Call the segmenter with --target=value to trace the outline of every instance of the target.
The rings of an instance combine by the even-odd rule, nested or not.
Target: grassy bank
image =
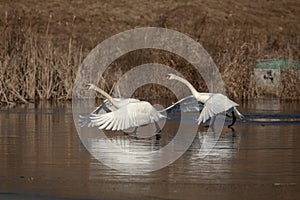
[[[15,10],[8,10],[2,14],[0,21],[0,27],[2,34],[0,41],[0,104],[7,104],[35,102],[43,99],[66,100],[71,100],[72,87],[78,69],[83,59],[93,47],[106,38],[115,33],[139,26],[153,26],[164,27],[180,31],[189,35],[194,39],[200,42],[209,53],[219,68],[226,87],[227,93],[231,98],[238,99],[260,98],[265,96],[264,92],[250,79],[253,74],[253,65],[256,60],[271,58],[294,60],[300,60],[300,44],[299,25],[291,23],[282,26],[274,21],[274,25],[266,23],[261,24],[258,18],[246,16],[245,19],[232,17],[230,13],[223,16],[212,17],[208,11],[198,10],[203,7],[177,5],[159,14],[155,13],[151,16],[143,16],[143,22],[130,21],[130,18],[125,22],[111,20],[111,24],[103,24],[102,31],[97,31],[96,27],[86,26],[93,23],[93,18],[88,15],[79,17],[74,15],[62,18],[53,14],[38,14],[34,15],[30,12]],[[207,90],[200,76],[194,73],[193,67],[177,56],[166,52],[151,50],[139,50],[125,55],[114,62],[106,71],[99,84],[102,88],[109,91],[117,79],[132,67],[149,62],[158,62],[175,68],[187,77],[198,90]],[[287,99],[300,99],[300,90],[299,71],[292,67],[282,70],[283,86],[278,89],[278,98]],[[167,89],[153,85],[147,85],[135,92],[135,96],[152,98],[159,97],[169,97],[171,93]],[[123,26],[127,23],[131,26]]]

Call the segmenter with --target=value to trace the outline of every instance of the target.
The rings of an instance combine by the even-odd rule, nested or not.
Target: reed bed
[[[30,23],[20,16],[14,15],[10,18],[6,14],[1,42],[0,61],[0,102],[6,104],[27,103],[45,99],[70,100],[72,95],[72,88],[78,67],[82,61],[82,46],[75,46],[71,35],[66,44],[58,45],[55,42],[51,34],[51,20],[52,16],[49,16],[48,24],[45,24],[45,29],[43,33],[39,33]]]
[[[26,16],[18,13],[14,15],[7,14],[2,21],[2,36],[0,40],[0,104],[9,104],[36,102],[42,100],[70,100],[72,96],[72,89],[77,71],[84,57],[92,47],[84,47],[85,43],[79,38],[74,36],[71,29],[65,34],[63,40],[52,33],[52,15],[43,26],[35,27],[34,22],[26,20]],[[234,27],[217,27],[198,19],[191,28],[187,27],[185,29],[191,37],[200,42],[210,54],[218,67],[225,84],[227,95],[234,99],[246,99],[264,97],[255,82],[251,81],[253,74],[253,65],[256,60],[271,58],[276,58],[300,61],[300,36],[294,31],[279,31],[258,29],[252,26]],[[116,60],[105,72],[98,85],[109,93],[116,81],[127,71],[140,64],[157,62],[170,66],[181,72],[198,90],[208,91],[203,80],[191,65],[177,56],[166,52],[154,50],[140,50],[126,54]],[[282,87],[278,88],[279,92],[277,98],[288,99],[300,99],[299,69],[293,66],[282,70]],[[133,96],[148,99],[175,97],[168,89],[160,86],[149,84],[136,91]],[[179,29],[176,25],[168,24],[163,18],[156,25],[173,29]],[[76,23],[72,20],[69,27],[77,27]],[[99,42],[94,41],[94,46]]]
[[[276,59],[282,59],[294,61],[300,60],[300,52],[298,47],[300,46],[300,37],[291,33],[274,33],[270,30],[265,32],[259,31],[255,31],[251,26],[244,29],[212,29],[208,27],[203,30],[201,38],[197,38],[210,54],[218,67],[225,85],[226,93],[229,97],[237,100],[241,100],[257,98],[270,98],[269,94],[265,94],[262,86],[253,81],[254,71],[254,63],[258,60],[273,58]],[[172,67],[180,72],[200,91],[209,92],[202,78],[194,68],[184,60],[175,55],[166,52],[154,50],[141,50],[129,53],[113,63],[103,76],[108,77],[99,82],[102,88],[112,88],[113,84],[127,71],[133,67],[145,63],[151,62],[162,63]],[[300,99],[299,69],[295,66],[288,66],[282,69],[281,76],[282,83],[281,87],[276,88],[271,98],[290,99]],[[134,95],[145,98],[154,99],[158,96],[159,97],[167,98],[172,96],[172,92],[165,88],[150,84],[138,90]],[[155,92],[148,92],[155,88]],[[115,78],[110,79],[113,73]],[[213,40],[210,36],[214,36]]]
[[[253,81],[254,71],[254,63],[259,60],[268,59],[281,59],[300,62],[300,52],[298,47],[300,44],[300,36],[287,33],[280,33],[270,30],[265,32],[261,31],[258,32],[249,27],[241,30],[224,31],[220,30],[225,37],[219,37],[213,46],[222,51],[213,50],[212,52],[218,52],[212,55],[218,66],[226,87],[227,94],[234,99],[240,99],[263,98],[268,96],[262,94],[261,87],[262,86]],[[295,66],[287,66],[281,70],[282,87],[277,87],[273,97],[284,99],[300,99],[300,92],[299,87],[296,87],[299,77],[299,71],[300,69]],[[295,89],[292,93],[286,94],[291,88]]]

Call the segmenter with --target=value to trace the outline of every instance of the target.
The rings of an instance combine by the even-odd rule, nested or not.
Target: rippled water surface
[[[300,199],[300,102],[282,102],[275,100],[261,100],[241,104],[239,110],[246,115],[247,121],[238,121],[232,130],[225,126],[214,149],[204,159],[199,153],[199,149],[206,139],[212,136],[208,134],[203,135],[207,128],[201,126],[192,145],[179,159],[167,167],[154,172],[149,172],[137,175],[117,171],[106,166],[92,157],[81,142],[74,125],[71,104],[43,104],[36,106],[32,105],[0,110],[0,199],[144,199]],[[107,132],[108,139],[128,151],[156,151],[170,142],[174,136],[178,127],[178,116],[174,115],[165,125],[161,134],[161,138],[153,137],[146,139],[137,139],[133,137],[126,136],[121,132]],[[189,131],[189,123],[193,123],[192,118],[190,122],[184,122],[187,135]],[[94,149],[103,148],[99,145],[95,145]],[[128,170],[134,173],[135,168]],[[101,140],[99,144],[106,141]]]

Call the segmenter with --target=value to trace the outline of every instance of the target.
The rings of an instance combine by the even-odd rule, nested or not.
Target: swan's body
[[[157,123],[161,118],[165,118],[167,117],[161,113],[164,111],[157,111],[150,103],[145,101],[141,101],[137,99],[129,98],[113,98],[104,91],[92,84],[87,84],[85,88],[87,90],[94,90],[98,92],[107,98],[104,102],[89,115],[86,117],[82,117],[85,119],[81,122],[81,126],[97,126],[101,129],[112,130],[123,130],[131,128],[135,128],[152,123],[155,123],[156,129],[157,127],[157,132],[160,132],[160,129]],[[134,132],[136,134],[136,128]]]
[[[198,124],[203,123],[204,123],[209,119],[211,118],[211,124],[214,123],[215,117],[219,114],[223,114],[227,112],[231,112],[233,119],[232,123],[227,127],[233,126],[236,120],[236,115],[240,118],[244,118],[242,114],[235,107],[239,105],[228,98],[228,97],[222,94],[218,93],[201,93],[196,90],[188,81],[176,75],[172,74],[169,74],[163,79],[168,80],[176,80],[181,82],[187,86],[190,90],[194,97],[199,102],[203,104],[204,104],[204,106],[197,121],[198,121]]]
[[[161,119],[166,117],[156,110],[149,102],[143,101],[129,103],[128,104],[114,111],[104,114],[96,114],[90,117],[92,122],[93,126],[97,126],[101,129],[112,130],[123,130],[134,127],[137,127],[157,122]]]

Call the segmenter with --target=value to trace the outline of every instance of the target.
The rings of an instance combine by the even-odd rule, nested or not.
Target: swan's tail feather
[[[233,110],[237,117],[241,119],[245,119],[245,117],[238,111],[236,107],[234,107]]]
[[[159,118],[163,119],[161,118],[166,118],[168,117],[164,114],[166,113],[161,113],[159,111],[159,114],[158,112]]]
[[[167,117],[167,112],[164,110],[160,110],[159,112],[158,110],[158,115],[159,119],[169,119],[168,115]]]

